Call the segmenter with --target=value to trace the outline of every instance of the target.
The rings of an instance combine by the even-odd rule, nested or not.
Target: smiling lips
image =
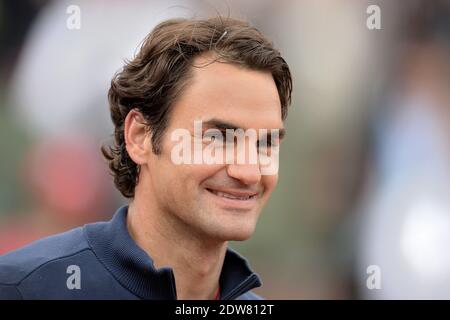
[[[239,210],[245,210],[245,211],[253,209],[257,203],[257,199],[260,193],[259,192],[243,190],[219,189],[215,189],[207,188],[208,193],[213,196],[216,202],[222,207],[226,209]]]
[[[208,191],[219,197],[236,200],[244,201],[252,199],[254,199],[258,194],[257,192],[247,191],[224,190],[213,189],[207,188]]]

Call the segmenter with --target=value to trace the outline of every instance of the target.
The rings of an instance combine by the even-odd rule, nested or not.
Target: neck
[[[190,232],[188,228],[175,218],[168,220],[169,214],[153,207],[149,208],[135,197],[128,209],[127,226],[130,234],[134,241],[153,259],[155,268],[168,267],[173,269],[176,284],[177,298],[181,300],[188,299],[213,299],[217,293],[220,275],[227,247],[227,242],[207,241],[203,238]]]

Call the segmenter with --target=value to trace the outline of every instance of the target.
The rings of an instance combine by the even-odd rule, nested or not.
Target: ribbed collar
[[[128,206],[123,206],[117,210],[112,219],[107,222],[100,222],[86,225],[84,229],[87,240],[95,254],[102,263],[123,286],[141,298],[146,299],[176,299],[176,292],[174,275],[172,268],[164,268],[156,269],[151,257],[134,242],[127,229],[126,219]],[[220,296],[222,300],[234,299],[252,289],[261,286],[261,281],[258,275],[251,270],[247,261],[236,252],[228,248],[226,254],[220,278],[220,285],[221,291]]]

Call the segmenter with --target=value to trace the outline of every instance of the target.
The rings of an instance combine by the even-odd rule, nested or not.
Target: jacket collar
[[[84,229],[87,240],[96,256],[121,285],[141,298],[146,299],[176,299],[176,292],[174,275],[172,268],[164,268],[156,269],[151,257],[134,242],[127,230],[126,217],[129,206],[123,206],[117,210],[112,219],[107,222],[101,222],[85,225]],[[247,261],[236,252],[228,247],[225,257],[220,278],[220,297],[224,300],[234,299],[254,288],[261,286],[261,281],[258,275],[251,270]]]

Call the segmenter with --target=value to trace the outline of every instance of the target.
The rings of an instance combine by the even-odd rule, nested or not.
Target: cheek
[[[278,175],[265,175],[261,177],[261,182],[264,188],[265,192],[265,196],[269,196],[275,188],[277,184],[278,180]]]
[[[203,182],[208,180],[215,176],[222,171],[223,171],[224,166],[222,165],[191,165],[189,169],[190,179],[195,182],[196,185],[200,187],[202,186]]]
[[[223,165],[202,165],[198,164],[186,165],[185,164],[177,165],[169,161],[164,168],[166,171],[168,176],[169,184],[173,184],[178,189],[184,189],[179,191],[184,193],[186,195],[194,193],[199,192],[203,182],[207,180],[223,169]]]

